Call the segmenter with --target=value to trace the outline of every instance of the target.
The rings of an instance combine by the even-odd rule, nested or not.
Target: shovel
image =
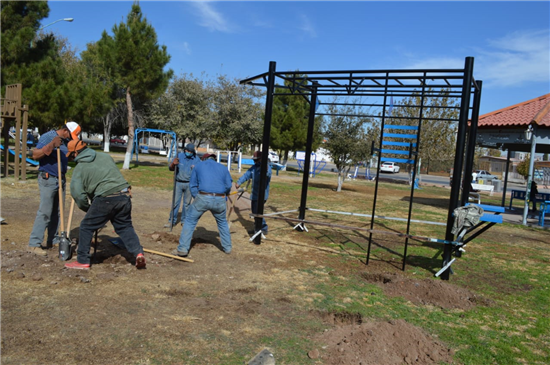
[[[63,261],[69,260],[72,256],[71,247],[71,243],[67,236],[64,225],[63,200],[62,176],[61,171],[61,160],[60,149],[58,146],[57,151],[58,173],[58,185],[59,199],[60,221],[61,235],[59,243],[59,258]]]

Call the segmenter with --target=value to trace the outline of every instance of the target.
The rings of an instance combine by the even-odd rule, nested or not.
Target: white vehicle
[[[381,165],[380,170],[381,172],[398,173],[400,169],[400,168],[396,163],[392,162],[383,162]]]
[[[279,157],[277,153],[275,152],[270,151],[268,157],[270,162],[275,163],[279,163]]]
[[[484,170],[475,170],[476,177],[476,181],[480,181],[478,180],[481,179],[485,181],[493,180],[498,178],[497,176],[493,175],[488,172]]]

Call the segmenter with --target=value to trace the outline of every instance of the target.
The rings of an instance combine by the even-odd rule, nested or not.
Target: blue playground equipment
[[[40,163],[36,161],[29,158],[26,158],[27,163],[29,163],[34,166],[38,166],[39,164]],[[15,152],[12,150],[8,148],[9,153],[15,156]],[[1,150],[4,150],[4,146],[2,145],[0,145]],[[19,154],[19,158],[22,158],[22,154]]]

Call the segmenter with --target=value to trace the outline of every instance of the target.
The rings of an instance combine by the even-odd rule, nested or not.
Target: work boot
[[[27,251],[30,253],[37,254],[35,255],[42,256],[47,256],[47,252],[41,247],[29,246]]]
[[[180,251],[176,249],[177,250],[174,250],[170,253],[173,255],[181,257],[186,257],[188,256],[188,252]]]
[[[144,269],[146,266],[146,261],[144,255],[141,253],[139,253],[136,258],[136,268],[139,269]]]
[[[71,263],[67,263],[64,265],[66,268],[73,269],[78,269],[85,270],[90,269],[90,264],[82,264],[77,261],[75,261]]]
[[[170,228],[174,226],[169,223],[168,223],[164,225],[164,228]]]

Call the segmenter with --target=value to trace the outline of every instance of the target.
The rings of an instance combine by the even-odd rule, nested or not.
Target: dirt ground
[[[334,274],[346,276],[350,271],[339,255],[303,242],[289,224],[282,221],[270,221],[270,234],[261,246],[249,242],[247,230],[252,229],[247,200],[241,199],[236,205],[236,213],[230,218],[233,244],[233,254],[225,255],[220,249],[216,223],[208,213],[198,223],[189,257],[193,264],[147,253],[147,270],[136,270],[129,255],[108,241],[116,236],[110,223],[98,235],[98,247],[90,271],[68,270],[56,256],[58,250],[52,249],[45,258],[25,252],[39,202],[36,182],[14,183],[4,179],[2,183],[2,216],[7,222],[1,226],[1,283],[2,327],[1,340],[2,364],[127,364],[174,363],[220,364],[219,358],[225,356],[227,363],[245,363],[264,348],[268,348],[277,360],[277,338],[266,344],[273,326],[278,326],[278,334],[288,326],[288,337],[298,325],[313,346],[303,356],[303,364],[426,364],[453,363],[453,350],[420,329],[402,320],[374,322],[349,314],[315,312],[307,309],[313,297],[304,289],[318,278],[308,275],[308,270],[334,269]],[[387,295],[404,297],[416,306],[428,305],[467,310],[478,304],[479,299],[467,291],[442,281],[409,279],[392,267],[374,262],[363,273],[364,279],[381,287]],[[171,195],[169,191],[134,187],[133,192],[133,219],[135,228],[145,248],[168,253],[176,247],[181,229],[179,223],[171,232],[162,228],[168,218]],[[77,209],[70,232],[70,237],[78,237],[78,223],[85,214]],[[311,320],[322,320],[323,328],[301,325]],[[235,350],[247,347],[255,350],[245,353]]]

